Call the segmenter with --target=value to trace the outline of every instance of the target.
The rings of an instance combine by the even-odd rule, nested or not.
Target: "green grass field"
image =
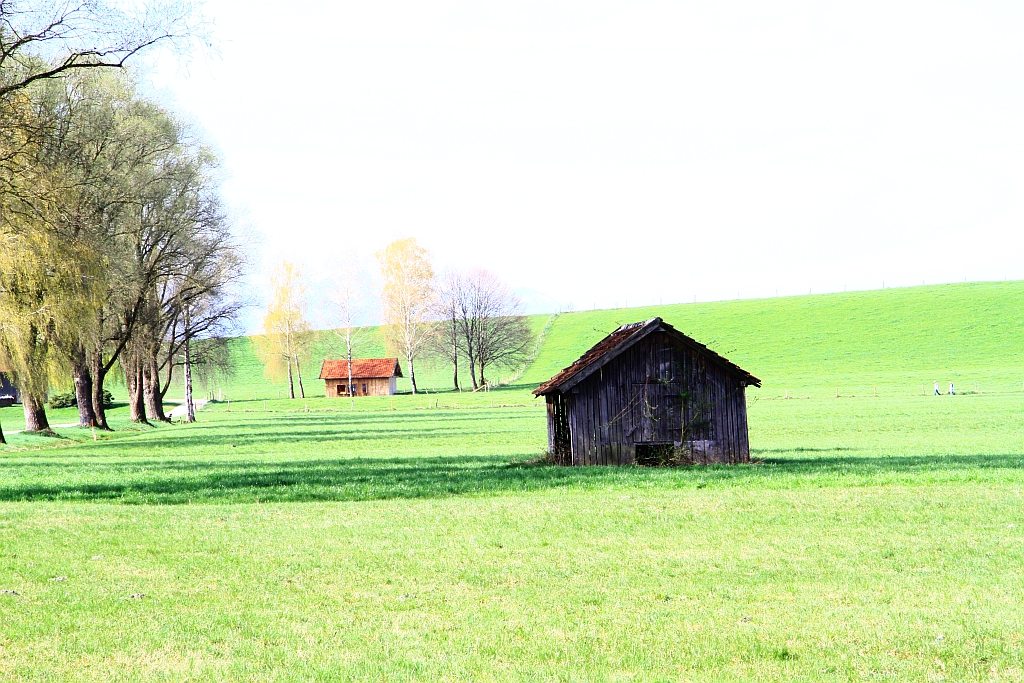
[[[517,385],[483,394],[451,393],[360,399],[354,411],[335,399],[278,400],[241,340],[236,343],[237,372],[222,383],[230,401],[208,405],[195,425],[128,427],[122,407],[111,412],[117,432],[94,442],[88,432],[64,428],[62,440],[15,434],[5,452],[0,507],[0,681],[301,681],[322,680],[681,681],[1024,680],[1024,354],[1020,317],[1024,283],[999,283],[567,314],[553,320],[537,358]],[[553,467],[537,462],[546,444],[544,409],[528,392],[618,324],[656,315],[732,357],[765,382],[749,399],[753,465],[673,469]],[[961,396],[927,396],[932,380],[957,380]],[[425,384],[444,389],[445,368],[424,371]],[[18,429],[17,409],[0,409],[5,429]]]

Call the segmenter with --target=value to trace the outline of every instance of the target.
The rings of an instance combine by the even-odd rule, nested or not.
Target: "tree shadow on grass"
[[[283,461],[172,459],[134,459],[121,465],[103,462],[69,474],[66,460],[36,461],[27,473],[31,481],[17,483],[17,475],[0,488],[0,501],[49,501],[60,500],[154,504],[387,500],[531,492],[557,488],[589,489],[613,486],[671,489],[704,488],[711,484],[757,488],[789,488],[793,486],[837,486],[924,481],[966,481],[988,476],[1023,478],[1024,460],[1020,454],[933,456],[868,456],[774,457],[752,465],[673,468],[615,467],[562,467],[529,461],[524,453],[514,459],[472,455],[433,457],[338,458]]]
[[[240,434],[199,433],[192,431],[187,434],[175,435],[174,440],[155,438],[148,444],[140,438],[128,442],[113,440],[95,445],[87,443],[88,454],[94,456],[108,452],[112,454],[123,453],[127,446],[137,450],[142,443],[145,447],[163,450],[184,451],[199,448],[228,450],[233,447],[256,447],[270,451],[276,450],[279,444],[330,445],[340,446],[359,442],[378,443],[383,439],[404,440],[417,439],[428,442],[432,439],[446,439],[474,437],[482,439],[500,433],[518,433],[517,430],[473,429],[452,430],[439,427],[434,431],[423,429],[394,429],[360,432],[325,428]]]
[[[348,417],[325,421],[312,415],[308,417],[269,417],[246,420],[245,431],[236,430],[231,423],[206,422],[186,426],[157,424],[144,426],[130,425],[97,442],[89,442],[89,431],[75,427],[62,430],[66,445],[81,442],[74,454],[86,457],[131,455],[134,462],[137,453],[147,450],[189,452],[201,449],[231,453],[230,449],[239,447],[271,452],[279,450],[281,445],[346,448],[359,443],[372,444],[379,448],[382,440],[401,441],[419,441],[429,450],[432,440],[445,441],[468,438],[477,441],[502,434],[523,434],[525,422],[533,421],[535,415],[520,415],[503,419],[499,424],[485,416],[461,416],[454,422],[449,415],[417,420],[415,424],[382,421],[371,416]],[[50,445],[39,437],[23,440],[30,444]]]

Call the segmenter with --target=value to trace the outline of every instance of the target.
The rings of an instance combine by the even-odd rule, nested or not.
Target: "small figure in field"
[[[949,395],[955,395],[954,387],[954,383],[951,381],[949,384]]]
[[[938,396],[939,395],[940,395],[939,385],[937,381],[935,381],[934,384],[934,395]]]

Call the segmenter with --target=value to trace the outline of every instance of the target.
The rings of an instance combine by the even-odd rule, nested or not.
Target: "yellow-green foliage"
[[[433,306],[435,301],[434,282],[434,273],[428,252],[412,238],[395,240],[377,254],[383,278],[382,301],[383,332],[389,351],[414,363],[422,353],[432,327],[429,321],[434,314]]]
[[[38,213],[8,214],[8,219],[0,224],[0,344],[4,362],[16,373],[23,391],[44,396],[51,376],[65,376],[67,369],[67,357],[60,353],[69,340],[75,339],[95,316],[98,305],[98,282],[102,277],[101,263],[96,253],[85,240],[61,230],[58,220],[54,220],[56,197],[34,203]]]
[[[289,375],[291,364],[305,358],[309,349],[311,327],[306,318],[306,292],[301,271],[295,264],[285,261],[280,265],[271,278],[271,296],[263,321],[263,334],[253,337],[254,347],[264,365],[264,373],[268,379],[279,381]]]

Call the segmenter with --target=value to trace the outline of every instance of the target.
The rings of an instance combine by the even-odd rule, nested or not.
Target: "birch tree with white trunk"
[[[413,395],[417,393],[415,362],[420,356],[428,343],[434,328],[435,300],[434,273],[429,254],[413,237],[394,241],[376,254],[384,282],[382,293],[382,313],[385,337],[388,347],[405,359],[408,366]]]

